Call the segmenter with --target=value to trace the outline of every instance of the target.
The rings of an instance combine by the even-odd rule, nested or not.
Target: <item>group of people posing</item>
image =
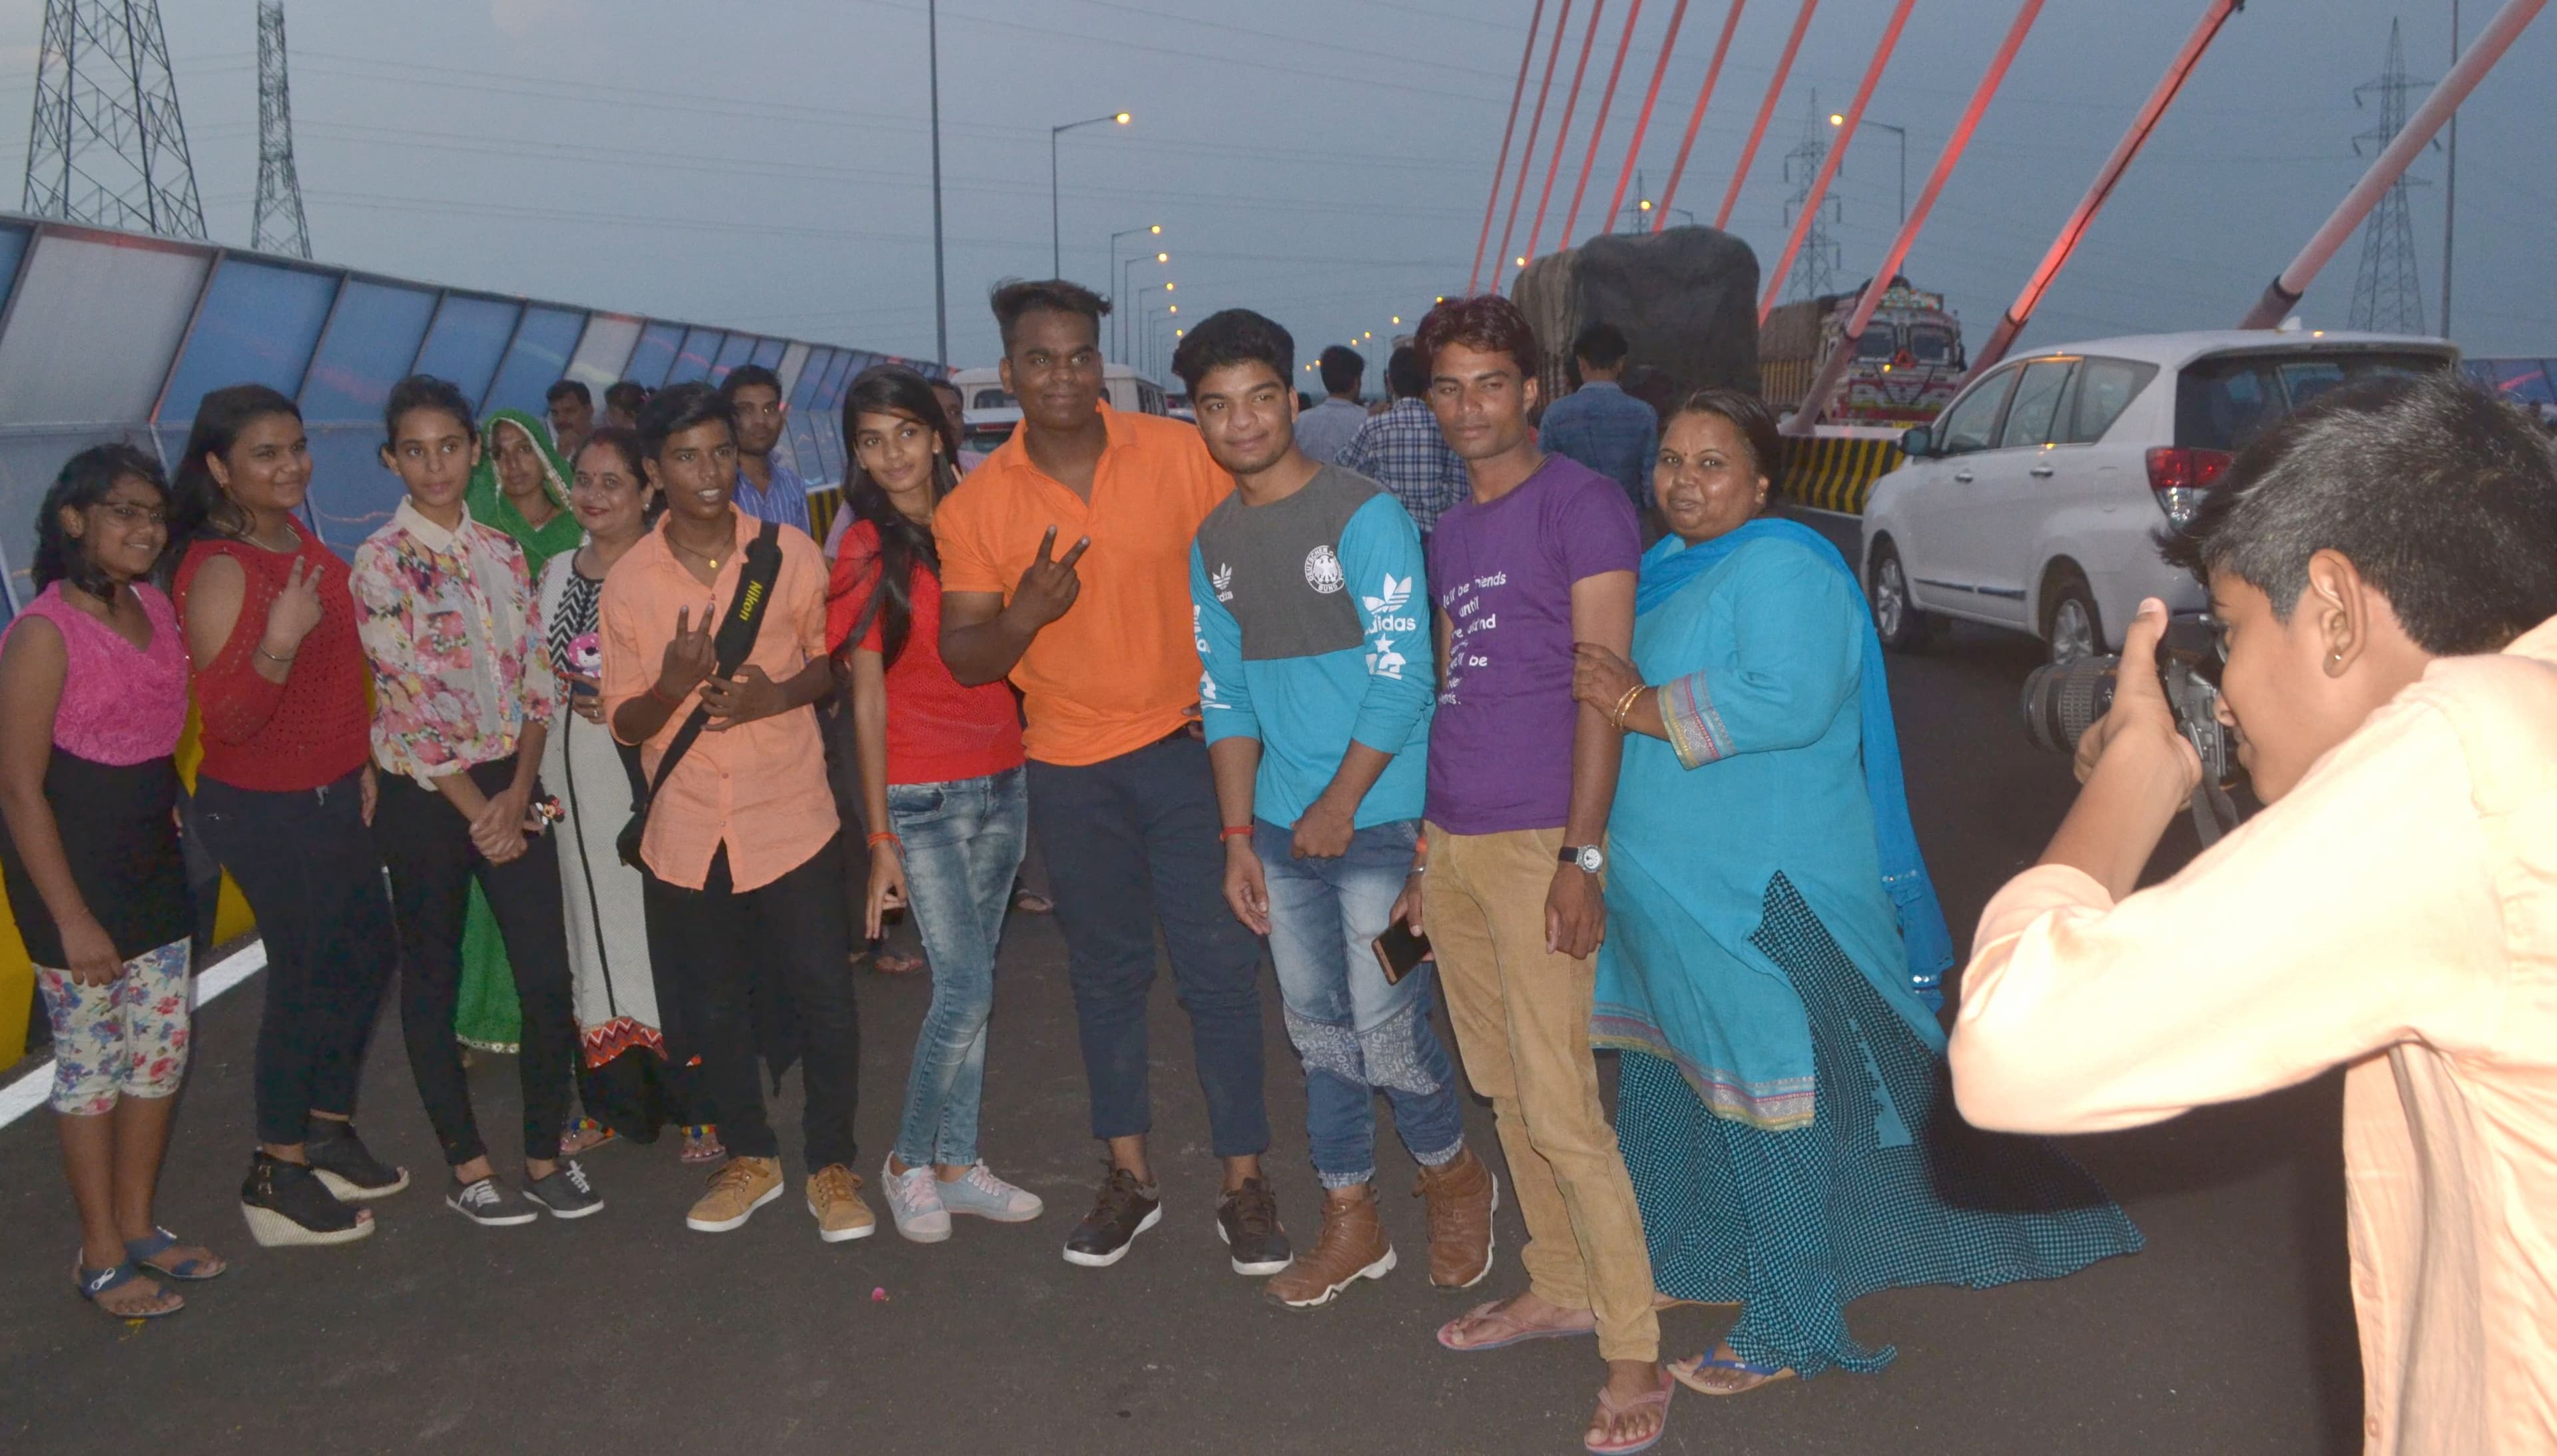
[[[2167,553],[2210,584],[2223,716],[2265,810],[2162,886],[2134,889],[2203,772],[2154,676],[2162,603],[2128,625],[2114,708],[2081,742],[2082,795],[2042,859],[1988,905],[1949,1049],[1935,990],[1954,951],[1911,829],[1879,646],[1849,569],[1821,537],[1766,511],[1783,456],[1758,398],[1706,389],[1644,421],[1604,389],[1609,339],[1578,340],[1601,389],[1542,418],[1540,341],[1506,299],[1442,302],[1389,368],[1397,404],[1368,420],[1333,404],[1304,449],[1287,332],[1248,310],[1202,320],[1175,352],[1196,426],[1108,408],[1095,294],[1052,280],[994,293],[1018,433],[974,462],[932,381],[887,365],[856,378],[842,406],[852,458],[837,532],[812,540],[805,487],[771,457],[786,409],[768,370],[671,387],[591,433],[577,390],[552,392],[560,434],[419,376],[388,392],[382,458],[406,498],[344,564],[302,523],[312,463],[293,402],[256,385],[206,395],[175,473],[122,445],[74,456],[41,506],[32,600],[0,648],[0,867],[54,1026],[57,1119],[81,1226],[79,1292],[119,1318],[168,1314],[223,1260],[156,1226],[151,1195],[190,1039],[189,836],[230,872],[259,920],[267,966],[243,1213],[262,1245],[350,1242],[410,1175],[372,1155],[352,1125],[363,1046],[395,969],[407,1051],[461,1216],[497,1226],[601,1210],[578,1149],[678,1125],[712,1172],[689,1227],[733,1231],[785,1189],[760,1076],[804,1067],[805,1207],[828,1243],[874,1233],[856,1149],[855,947],[902,906],[928,951],[933,992],[879,1189],[901,1235],[936,1243],[959,1215],[1024,1223],[1043,1209],[982,1160],[978,1137],[998,945],[1029,835],[1049,863],[1105,1176],[1063,1257],[1108,1267],[1158,1222],[1146,1022],[1160,937],[1190,1021],[1229,1262],[1286,1306],[1319,1306],[1399,1262],[1378,1208],[1378,1098],[1417,1170],[1432,1285],[1462,1290],[1490,1276],[1503,1191],[1526,1223],[1525,1286],[1437,1329],[1450,1353],[1592,1335],[1608,1370],[1583,1444],[1617,1454],[1658,1441],[1676,1389],[1720,1395],[1892,1358],[1851,1338],[1842,1308],[1878,1288],[2057,1277],[2141,1245],[2118,1206],[2034,1132],[2121,1128],[2347,1066],[2346,1152],[2370,1449],[2535,1449],[2557,1438],[2549,1392],[2552,1016],[2551,810],[2557,791],[2557,468],[2527,421],[2456,379],[2385,379],[2302,407],[2243,451]],[[1263,940],[1304,1082],[1321,1228],[1295,1249],[1264,1169]],[[520,1052],[522,1174],[499,1173],[474,1124],[456,1031]],[[1703,1355],[1662,1366],[1657,1310],[1679,1301],[1738,1305],[1737,1323]],[[1468,1078],[1492,1103],[1500,1163],[1468,1145],[1440,995]],[[841,722],[864,833],[857,843],[829,786],[827,712]],[[192,791],[175,760],[192,700],[202,727]],[[1650,460],[1647,480],[1599,473],[1572,452]],[[1592,1047],[1621,1053],[1612,1125]]]
[[[389,391],[382,456],[407,496],[345,565],[300,520],[312,465],[293,402],[257,385],[207,395],[170,485],[146,455],[110,446],[74,458],[43,505],[38,597],[0,651],[0,779],[8,880],[55,1024],[60,1119],[82,1223],[80,1290],[115,1315],[164,1314],[222,1261],[152,1224],[151,1188],[186,1048],[189,911],[174,809],[239,884],[263,932],[269,971],[256,1059],[257,1142],[240,1201],[262,1245],[354,1241],[410,1175],[372,1155],[351,1123],[363,1045],[395,969],[406,1048],[461,1216],[499,1227],[602,1209],[579,1149],[676,1124],[714,1168],[688,1227],[733,1231],[785,1190],[761,1076],[803,1067],[804,1205],[828,1243],[875,1232],[853,1133],[860,1035],[851,959],[892,909],[913,916],[933,989],[878,1189],[900,1234],[933,1243],[961,1216],[1027,1222],[1042,1204],[987,1167],[977,1137],[998,945],[1028,836],[1039,835],[1064,938],[1104,1180],[1062,1251],[1077,1265],[1114,1265],[1158,1219],[1146,1020],[1159,931],[1193,1035],[1230,1264],[1288,1306],[1317,1306],[1398,1265],[1376,1195],[1378,1097],[1417,1169],[1431,1283],[1461,1290],[1488,1277],[1504,1173],[1468,1144],[1438,994],[1475,1090],[1491,1099],[1528,1283],[1438,1330],[1455,1353],[1593,1334],[1609,1372],[1585,1439],[1591,1451],[1636,1451],[1659,1437],[1678,1381],[1712,1394],[1890,1359],[1847,1334],[1843,1305],[1887,1285],[2053,1277],[2140,1244],[2120,1210],[2057,1152],[1960,1126],[1931,993],[1952,950],[1910,830],[1877,646],[1848,568],[1817,535],[1763,515],[1780,457],[1772,419],[1753,396],[1706,390],[1660,420],[1648,494],[1670,533],[1647,553],[1628,488],[1538,443],[1539,341],[1501,298],[1442,303],[1395,366],[1398,401],[1332,454],[1465,475],[1462,498],[1427,501],[1299,449],[1290,336],[1247,310],[1203,320],[1175,354],[1197,426],[1107,407],[1096,295],[1056,280],[994,294],[1018,433],[974,463],[931,380],[894,365],[856,378],[842,406],[852,462],[833,541],[810,538],[805,487],[770,458],[784,413],[778,380],[751,367],[646,399],[632,427],[589,428],[573,390],[553,391],[560,433],[417,376]],[[1304,1080],[1321,1228],[1297,1250],[1268,1178],[1260,975],[1265,939]],[[456,1017],[467,1040],[516,1048],[523,1089],[522,1176],[497,1168],[473,1119]],[[1671,1300],[1741,1304],[1738,1325],[1706,1354],[1663,1369],[1656,1309]],[[828,782],[825,712],[845,715],[864,831],[855,845]],[[193,692],[204,749],[190,795],[172,759]],[[1593,1044],[1623,1052],[1618,1114],[1603,1109]]]

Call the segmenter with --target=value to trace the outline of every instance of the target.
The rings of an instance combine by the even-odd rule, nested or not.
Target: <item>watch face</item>
[[[1601,848],[1594,846],[1580,848],[1577,858],[1577,864],[1583,871],[1594,874],[1602,870],[1605,860],[1604,853]]]

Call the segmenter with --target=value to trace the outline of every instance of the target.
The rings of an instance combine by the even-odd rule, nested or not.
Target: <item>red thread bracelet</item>
[[[901,841],[896,834],[884,832],[869,834],[867,843],[870,848],[875,849],[883,844],[896,844],[901,850]]]
[[[1221,842],[1238,838],[1248,838],[1255,833],[1252,826],[1230,826],[1221,829],[1219,837]]]

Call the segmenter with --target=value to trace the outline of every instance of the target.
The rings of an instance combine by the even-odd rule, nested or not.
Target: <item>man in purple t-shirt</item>
[[[1545,1335],[1595,1332],[1610,1374],[1588,1433],[1595,1447],[1630,1448],[1664,1425],[1669,1378],[1660,1369],[1651,1271],[1639,1210],[1600,1097],[1589,1037],[1596,951],[1604,933],[1603,845],[1623,741],[1607,714],[1572,701],[1574,641],[1630,650],[1641,529],[1622,487],[1565,457],[1542,453],[1528,417],[1537,399],[1538,340],[1510,301],[1490,295],[1442,303],[1422,322],[1415,343],[1429,371],[1429,401],[1445,439],[1469,468],[1470,496],[1442,514],[1428,544],[1427,571],[1444,670],[1429,743],[1425,844],[1396,912],[1430,935],[1466,1069],[1476,1089],[1491,1098],[1517,1203],[1528,1227],[1526,1293],[1479,1308],[1438,1331],[1442,1347],[1475,1352]]]

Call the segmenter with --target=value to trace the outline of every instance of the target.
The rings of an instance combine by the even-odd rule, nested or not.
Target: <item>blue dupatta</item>
[[[1859,694],[1862,762],[1885,886],[1895,907],[1913,991],[1931,1010],[1942,1009],[1942,976],[1953,963],[1953,951],[1944,913],[1918,845],[1910,818],[1882,648],[1869,616],[1860,620],[1862,655]],[[1783,537],[1814,548],[1814,555],[1854,583],[1852,570],[1824,535],[1791,519],[1761,517],[1720,536],[1682,548],[1674,536],[1647,552],[1638,581],[1637,615],[1648,613],[1749,541]]]

